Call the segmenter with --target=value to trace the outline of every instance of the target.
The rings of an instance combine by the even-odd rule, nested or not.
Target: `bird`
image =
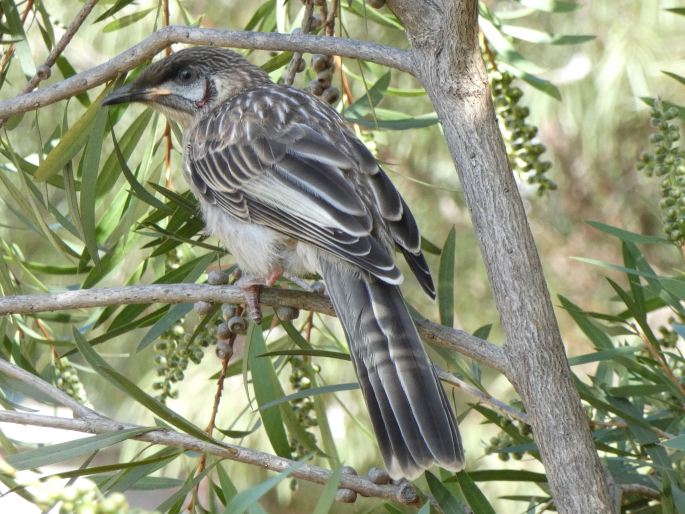
[[[434,465],[453,471],[463,469],[464,451],[454,412],[422,342],[399,287],[404,278],[395,261],[395,249],[400,251],[423,290],[434,300],[435,291],[430,271],[421,249],[418,226],[408,206],[373,155],[333,107],[301,89],[272,82],[267,73],[231,49],[197,46],[180,50],[146,66],[135,80],[109,94],[101,105],[137,102],[156,109],[183,129],[183,174],[200,206],[208,233],[216,235],[235,258],[242,274],[239,284],[245,291],[250,317],[260,320],[258,297],[261,285],[272,285],[281,275],[304,278],[321,277],[347,339],[352,361],[386,469],[391,478],[413,480]]]

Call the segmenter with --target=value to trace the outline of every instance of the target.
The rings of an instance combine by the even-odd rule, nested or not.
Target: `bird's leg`
[[[268,287],[272,287],[275,283],[283,274],[283,269],[281,268],[275,268],[271,273],[267,279],[266,284]]]

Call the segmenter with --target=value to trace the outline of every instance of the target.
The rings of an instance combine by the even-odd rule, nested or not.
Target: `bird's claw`
[[[256,324],[261,324],[262,319],[260,295],[261,295],[262,282],[249,277],[243,276],[235,283],[243,290],[243,294],[245,298],[247,313],[248,317]]]

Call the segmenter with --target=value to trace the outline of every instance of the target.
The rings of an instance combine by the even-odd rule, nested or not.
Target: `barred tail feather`
[[[357,271],[345,264],[335,263],[321,257],[320,267],[330,296],[347,338],[352,358],[384,461],[390,477],[414,479],[426,469],[435,464],[451,470],[463,468],[463,450],[453,411],[424,348],[398,287]]]

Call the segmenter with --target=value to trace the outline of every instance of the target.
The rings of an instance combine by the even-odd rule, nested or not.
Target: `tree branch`
[[[145,62],[167,46],[176,43],[201,44],[213,46],[270,50],[320,53],[366,60],[411,73],[411,60],[407,51],[378,44],[373,42],[312,35],[249,32],[177,26],[167,26],[149,36],[140,43],[125,51],[107,62],[40,90],[25,94],[0,102],[0,118],[39,108],[70,97],[111,80]]]
[[[78,30],[99,0],[88,0],[81,8],[72,22],[58,42],[54,45],[44,63],[38,67],[36,74],[31,79],[22,92],[27,93],[35,89],[41,81],[50,77],[52,67]]]
[[[113,305],[163,303],[169,304],[180,303],[194,303],[201,300],[218,303],[240,304],[245,302],[242,290],[236,286],[217,286],[193,284],[165,284],[112,288],[90,289],[48,294],[9,296],[0,298],[0,314],[30,314],[38,312],[98,307]],[[506,375],[509,370],[501,348],[493,344],[460,330],[450,328],[425,320],[416,320],[417,327],[423,339],[427,342],[456,351],[490,366]],[[263,288],[261,296],[261,303],[268,306],[285,306],[314,311],[330,315],[336,315],[327,296],[302,291],[274,288]]]
[[[206,442],[170,429],[162,429],[148,432],[133,439],[204,453],[230,460],[258,466],[272,471],[281,472],[292,466],[297,462],[241,446],[224,443],[220,445]],[[73,419],[13,411],[0,411],[0,422],[12,423],[61,429],[88,433],[99,434],[135,428],[140,426],[120,422],[106,418],[100,415],[94,418],[80,419]],[[419,504],[420,500],[414,487],[407,482],[396,485],[379,485],[362,476],[343,474],[338,487],[352,490],[363,496],[381,498],[403,504]],[[305,464],[292,473],[292,477],[324,485],[331,476],[331,471],[317,466]]]

